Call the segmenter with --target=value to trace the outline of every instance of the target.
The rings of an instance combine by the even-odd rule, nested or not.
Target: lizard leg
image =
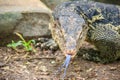
[[[87,48],[81,48],[78,53],[78,57],[81,56],[82,56],[83,59],[96,62],[100,62],[101,61],[100,56],[99,58],[100,52],[99,51],[92,48],[87,49],[89,48],[85,49]]]
[[[36,47],[41,47],[39,48],[44,49],[57,50],[58,48],[58,46],[53,39],[45,38],[40,38],[35,42],[37,42]]]
[[[102,25],[103,26],[98,25],[100,26],[96,26],[96,29],[88,31],[88,34],[90,34],[89,37],[89,41],[90,39],[91,43],[93,43],[99,51],[101,53],[97,54],[97,58],[98,58],[100,62],[105,63],[106,63],[117,60],[119,57],[120,59],[120,34],[116,31],[110,28],[110,26]]]

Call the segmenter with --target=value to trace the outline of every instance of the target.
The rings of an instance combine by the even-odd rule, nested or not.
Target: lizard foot
[[[82,56],[82,58],[90,61],[99,62],[101,61],[101,58],[98,56],[100,56],[100,52],[96,50],[89,48],[91,49],[80,49],[79,53],[78,51],[78,56]]]
[[[99,51],[92,49],[86,49],[88,50],[84,49],[81,49],[78,53],[78,57],[79,55],[83,57],[82,58],[90,61],[99,62],[105,64],[116,60],[114,58],[112,59],[113,56],[110,57],[110,54],[108,58],[107,55],[103,55],[103,56],[101,55],[106,53],[100,53]]]
[[[58,46],[53,39],[45,38],[39,38],[36,40],[37,44],[36,42],[36,47],[41,47],[39,48],[44,49],[57,50],[58,48]]]

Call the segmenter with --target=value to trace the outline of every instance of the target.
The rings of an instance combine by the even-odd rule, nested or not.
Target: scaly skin
[[[107,4],[95,2],[89,1],[91,2],[72,1],[74,2],[66,2],[56,7],[56,8],[53,14],[54,18],[52,26],[50,28],[53,38],[57,43],[65,55],[70,55],[73,57],[75,56],[82,44],[85,40],[95,45],[98,51],[100,51],[99,55],[100,61],[104,63],[113,61],[119,58],[120,56],[120,7],[118,6]]]
[[[103,63],[106,63],[117,60],[119,57],[120,59],[120,7],[118,6],[107,4],[95,2],[89,1],[91,2],[76,1],[72,1],[74,2],[66,2],[56,7],[53,13],[53,15],[54,19],[52,20],[53,24],[51,24],[50,28],[53,38],[57,43],[64,54],[66,56],[71,55],[69,56],[74,57],[81,47],[83,41],[87,41],[92,44],[96,46],[96,47],[99,52],[97,53],[93,53],[92,55],[88,53],[86,57],[86,58],[90,60],[99,61]],[[65,61],[66,65],[68,64]]]

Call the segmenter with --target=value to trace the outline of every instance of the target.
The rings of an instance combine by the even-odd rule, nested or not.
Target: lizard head
[[[53,23],[54,23],[53,25],[49,27],[51,31],[53,39],[56,41],[59,46],[59,47],[66,57],[66,58],[63,65],[62,65],[58,71],[59,72],[61,71],[64,66],[65,68],[65,69],[63,77],[65,77],[66,71],[67,68],[70,62],[71,58],[73,58],[76,54],[81,46],[86,37],[86,33],[87,33],[86,31],[88,30],[86,26],[85,27],[85,22],[83,18],[80,16],[76,14],[65,14],[67,15],[62,15],[58,16],[54,15],[54,19]]]
[[[63,78],[64,76],[65,78],[66,70],[70,62],[70,59],[74,57],[78,51],[86,37],[86,35],[88,28],[85,24],[85,21],[81,15],[80,17],[80,14],[76,12],[75,11],[75,5],[71,4],[71,2],[66,2],[68,3],[64,3],[61,5],[57,6],[53,13],[53,16],[51,25],[49,27],[51,31],[53,39],[56,41],[59,46],[59,47],[66,57],[66,58],[63,64],[60,68],[59,71],[61,71],[64,66],[65,68],[64,74]]]
[[[52,35],[54,39],[57,43],[64,54],[65,56],[67,55],[71,55],[71,57],[74,57],[81,46],[83,42],[81,42],[85,40],[85,36],[86,32],[85,31],[87,30],[85,26],[85,22],[84,20],[80,15],[72,13],[73,14],[68,14],[60,15],[56,17],[55,15],[54,20],[54,26],[50,28],[50,29],[52,33]]]
[[[70,2],[66,2],[61,5],[58,5],[55,9],[53,13],[53,20],[52,20],[54,24],[51,27],[50,25],[50,29],[52,34],[53,39],[56,41],[59,46],[59,47],[64,54],[65,56],[70,55],[72,56],[70,57],[74,57],[78,51],[86,37],[86,33],[88,32],[86,32],[88,29],[88,27],[87,27],[84,19],[76,9],[77,9],[74,4],[73,4]]]

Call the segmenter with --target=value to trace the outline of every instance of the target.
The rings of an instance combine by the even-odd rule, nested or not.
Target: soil
[[[40,50],[40,48],[36,48],[37,52],[36,53],[30,52],[18,52],[12,49],[5,47],[0,47],[0,80],[61,80],[63,73],[57,74],[56,73],[58,69],[63,63],[65,58],[64,56],[60,50],[58,50],[54,52],[50,50]],[[90,61],[85,60],[80,57],[81,56],[76,56],[71,62],[68,69],[67,68],[67,73],[65,79],[63,80],[120,80],[120,61],[116,61],[112,63],[106,64],[97,63]]]

